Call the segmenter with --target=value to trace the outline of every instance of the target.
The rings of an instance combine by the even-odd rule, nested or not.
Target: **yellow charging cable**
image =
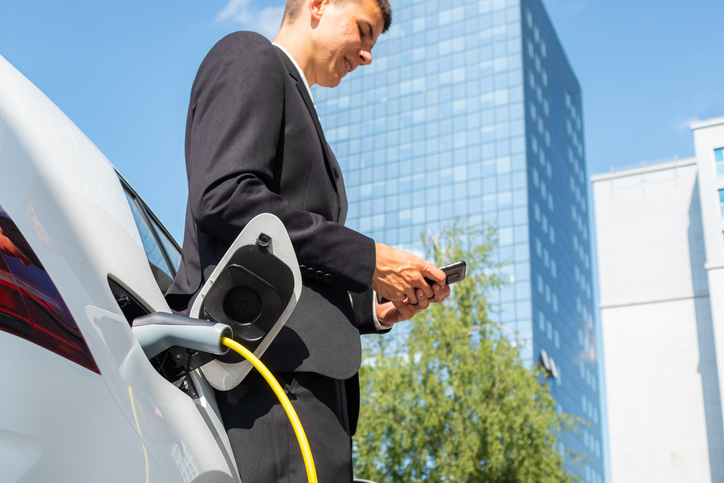
[[[311,483],[317,483],[316,470],[307,438],[298,417],[287,396],[277,381],[271,373],[253,353],[232,339],[226,337],[222,337],[221,342],[223,345],[235,351],[251,363],[265,379],[272,389],[280,401],[290,420],[300,445],[306,469],[308,480]]]

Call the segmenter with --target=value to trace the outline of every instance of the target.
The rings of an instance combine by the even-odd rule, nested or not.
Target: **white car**
[[[157,218],[92,142],[46,97],[0,55],[0,358],[2,389],[0,400],[0,482],[240,482],[239,476],[224,428],[217,414],[210,385],[219,388],[236,385],[248,368],[242,363],[205,363],[202,343],[193,338],[215,324],[207,323],[185,339],[163,325],[153,325],[171,312],[163,296],[181,259],[179,247]],[[246,246],[264,231],[275,238],[275,255],[289,267],[294,289],[285,293],[284,314],[277,313],[266,338],[253,344],[259,355],[288,317],[299,295],[301,280],[291,244],[280,222],[269,215],[263,215],[254,231],[246,228]],[[156,314],[159,318],[137,319],[145,314]],[[214,287],[206,286],[208,304]]]

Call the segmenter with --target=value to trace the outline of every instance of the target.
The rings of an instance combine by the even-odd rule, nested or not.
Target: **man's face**
[[[327,87],[336,87],[345,75],[361,65],[371,64],[372,58],[371,50],[382,30],[384,23],[381,11],[375,0],[349,0],[326,3],[313,34],[315,50],[313,54],[316,77],[316,84]]]

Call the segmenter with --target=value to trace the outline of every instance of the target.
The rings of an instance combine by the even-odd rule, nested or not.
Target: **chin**
[[[335,78],[327,79],[323,82],[319,82],[318,84],[324,87],[328,87],[332,88],[333,87],[337,87],[340,83],[342,79],[342,77],[333,77]]]

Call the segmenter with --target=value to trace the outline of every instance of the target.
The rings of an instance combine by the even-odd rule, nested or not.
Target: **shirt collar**
[[[288,56],[291,61],[296,68],[300,75],[308,92],[310,98],[314,105],[314,100],[312,95],[311,90],[303,71],[297,63],[293,56],[281,45],[273,41],[272,44],[279,48],[284,54]]]

